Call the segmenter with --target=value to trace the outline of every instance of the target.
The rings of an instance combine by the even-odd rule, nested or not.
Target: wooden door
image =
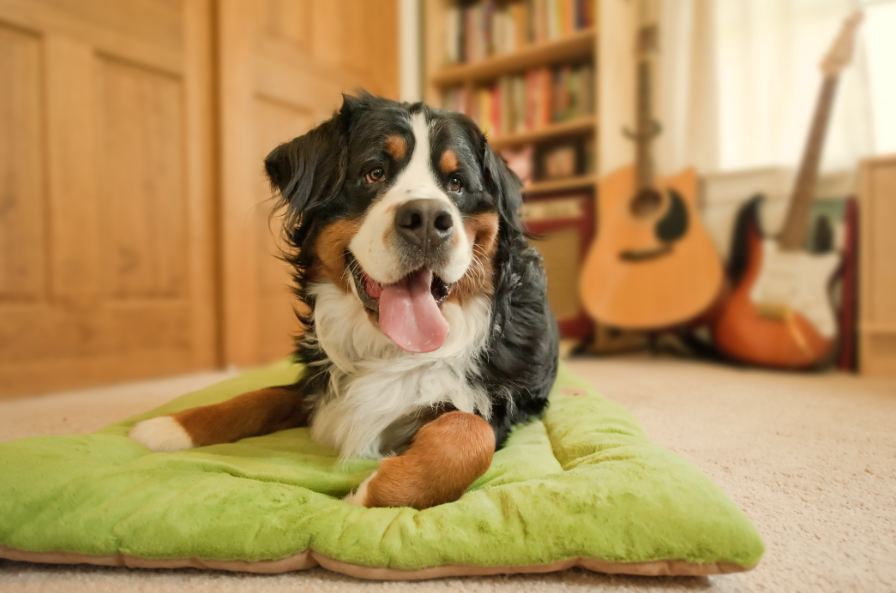
[[[24,393],[209,367],[216,363],[215,308],[212,286],[212,208],[211,7],[208,0],[0,0],[0,394]]]
[[[221,0],[218,10],[218,48],[221,97],[221,131],[222,231],[225,356],[230,364],[251,365],[284,356],[292,350],[292,337],[298,332],[288,267],[276,258],[280,219],[270,217],[274,201],[264,175],[263,158],[274,146],[299,135],[330,116],[341,103],[341,93],[363,88],[391,97],[398,89],[397,9],[395,0],[263,0],[256,2]]]

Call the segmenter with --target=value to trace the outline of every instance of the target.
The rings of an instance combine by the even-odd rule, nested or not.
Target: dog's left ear
[[[483,153],[483,171],[487,187],[497,201],[496,205],[501,221],[502,230],[511,231],[515,233],[522,233],[523,229],[520,216],[520,211],[523,202],[521,190],[522,184],[519,178],[507,165],[504,159],[494,152],[483,137],[482,147]]]
[[[338,195],[343,185],[347,171],[348,149],[347,131],[350,114],[350,98],[345,96],[342,108],[330,119],[305,134],[275,148],[264,160],[265,168],[272,185],[278,190],[292,214],[300,217],[309,206],[315,203],[323,203]]]

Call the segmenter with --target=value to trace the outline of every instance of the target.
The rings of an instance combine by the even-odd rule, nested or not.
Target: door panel
[[[6,90],[0,93],[0,159],[0,302],[31,302],[38,299],[45,289],[46,257],[45,227],[42,223],[45,209],[41,171],[41,156],[45,150],[41,113],[37,107],[44,103],[40,76],[42,57],[41,36],[9,27],[0,21],[0,80],[5,81]],[[26,244],[34,247],[25,250]]]
[[[363,88],[392,97],[398,89],[397,10],[395,0],[330,0],[326,2],[274,0],[251,3],[235,0],[221,0],[219,7],[219,76],[221,92],[222,184],[222,235],[225,333],[225,355],[228,362],[245,366],[281,357],[292,350],[292,337],[298,332],[288,266],[276,258],[281,220],[271,217],[272,193],[264,177],[263,158],[274,146],[301,134],[330,116],[341,103],[341,93]]]
[[[98,103],[100,128],[98,161],[104,171],[98,176],[101,226],[109,231],[103,233],[100,249],[102,261],[101,277],[107,281],[104,293],[109,299],[122,300],[142,298],[171,299],[183,298],[187,270],[183,257],[186,220],[182,140],[184,136],[182,111],[180,101],[182,86],[177,78],[103,58],[98,73],[100,96]]]
[[[23,393],[209,367],[218,361],[214,327],[212,218],[211,5],[207,0],[128,0],[0,0],[0,148],[0,394]]]
[[[280,356],[289,351],[291,334],[287,330],[295,327],[295,314],[290,298],[289,284],[291,268],[280,258],[284,245],[280,238],[280,218],[272,215],[276,204],[269,185],[262,175],[258,175],[254,196],[271,197],[262,200],[256,209],[255,227],[262,230],[255,237],[255,254],[258,264],[258,307],[264,316],[258,326],[259,360]],[[274,101],[264,97],[258,97],[254,102],[256,137],[254,148],[255,154],[264,155],[283,140],[283,131],[309,129],[314,121],[314,116],[306,110]]]

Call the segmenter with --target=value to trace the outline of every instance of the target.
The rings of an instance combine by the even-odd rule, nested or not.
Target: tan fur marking
[[[419,429],[409,449],[400,455],[385,459],[368,485],[368,496],[364,506],[380,507],[393,506],[408,506],[421,509],[457,500],[476,479],[484,473],[490,465],[495,449],[494,431],[488,423],[480,417],[466,412],[452,411],[444,414]]]
[[[301,397],[294,391],[284,388],[274,387],[250,392],[220,403],[186,410],[173,415],[190,436],[195,446],[234,442],[246,437],[264,434],[283,429],[307,425],[308,416]]]
[[[442,173],[447,175],[457,170],[458,166],[458,158],[456,153],[450,149],[446,149],[442,154],[439,162]]]
[[[395,161],[402,161],[405,157],[407,153],[407,141],[403,136],[397,135],[389,135],[385,141],[385,150]]]
[[[384,248],[388,249],[392,244],[394,233],[394,224],[387,224],[383,232],[383,242]],[[387,219],[394,220],[395,214],[398,208],[399,204],[391,204],[386,208],[385,213]]]
[[[473,242],[474,260],[470,268],[454,287],[448,300],[461,303],[472,296],[483,294],[490,296],[494,293],[494,267],[493,262],[497,246],[497,238],[499,222],[497,212],[486,212],[464,218],[464,225],[467,235]]]
[[[346,292],[350,291],[349,280],[346,270],[345,252],[360,226],[360,220],[344,219],[336,221],[329,225],[321,232],[316,241],[315,248],[317,256],[317,261],[312,271],[314,281],[322,276]]]

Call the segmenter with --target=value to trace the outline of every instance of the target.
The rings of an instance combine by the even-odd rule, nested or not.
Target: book
[[[493,0],[482,0],[474,3],[452,4],[446,12],[444,56],[446,64],[466,63],[483,59],[489,56],[514,52],[530,44],[558,39],[594,25],[592,0],[516,0],[504,2]]]
[[[594,94],[593,83],[594,79],[591,63],[575,65],[533,69],[523,73],[500,77],[491,84],[479,86],[475,91],[476,99],[471,105],[466,96],[466,87],[447,88],[443,95],[443,108],[466,113],[492,135],[503,135],[527,131],[589,115],[594,112],[593,98]]]

